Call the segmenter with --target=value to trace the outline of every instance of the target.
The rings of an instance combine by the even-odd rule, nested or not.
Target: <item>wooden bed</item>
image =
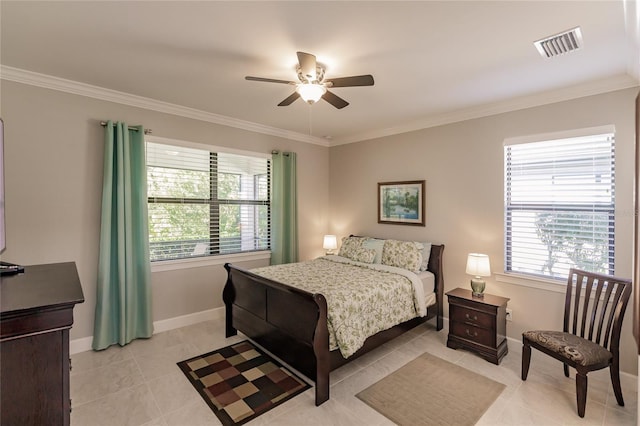
[[[230,264],[225,264],[228,276],[223,293],[223,298],[226,308],[226,337],[234,336],[239,331],[315,382],[316,388],[315,402],[317,406],[329,399],[329,376],[330,372],[424,322],[435,317],[437,331],[441,330],[443,325],[443,286],[442,260],[444,245],[433,244],[427,268],[435,277],[436,304],[429,307],[425,317],[417,317],[369,337],[362,348],[345,360],[339,350],[330,351],[327,321],[327,303],[323,294],[314,294],[271,280]]]

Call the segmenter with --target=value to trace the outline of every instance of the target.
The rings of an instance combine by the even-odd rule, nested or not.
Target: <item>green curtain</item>
[[[105,145],[102,211],[94,333],[92,346],[94,350],[104,349],[113,344],[125,345],[134,339],[151,337],[153,333],[148,236],[147,195],[144,131],[142,126],[130,127],[120,122],[115,124],[109,121],[105,127]]]
[[[272,156],[272,184],[271,227],[271,265],[296,262],[298,258],[297,213],[296,157],[295,152],[281,152],[273,151]]]

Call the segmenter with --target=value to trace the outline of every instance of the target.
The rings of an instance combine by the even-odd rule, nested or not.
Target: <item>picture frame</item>
[[[395,224],[421,226],[425,226],[425,216],[424,214],[426,205],[425,194],[425,180],[386,182],[378,183],[378,223],[385,224]]]

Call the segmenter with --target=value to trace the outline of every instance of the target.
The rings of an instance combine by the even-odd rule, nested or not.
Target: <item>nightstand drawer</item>
[[[491,330],[481,328],[462,323],[452,322],[451,325],[451,333],[455,336],[489,347],[495,346],[494,340],[495,336],[493,331]]]
[[[449,303],[449,333],[447,341],[447,347],[455,349],[462,348],[475,352],[494,364],[498,364],[508,351],[506,336],[506,308],[509,298],[487,294],[482,297],[474,297],[469,289],[457,288],[446,293]]]
[[[490,314],[471,309],[453,304],[450,304],[450,319],[453,321],[467,324],[487,329],[494,329],[495,316]]]

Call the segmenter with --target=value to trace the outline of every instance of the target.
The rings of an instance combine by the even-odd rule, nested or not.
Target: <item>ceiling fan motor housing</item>
[[[311,84],[322,84],[324,77],[325,69],[322,65],[318,64],[316,68],[316,74],[315,79],[311,78],[314,76],[309,76],[305,75],[300,65],[296,66],[298,78],[302,84],[306,83]]]

